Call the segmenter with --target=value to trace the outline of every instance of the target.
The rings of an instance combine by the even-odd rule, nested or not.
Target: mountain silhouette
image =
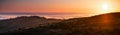
[[[42,26],[49,25],[53,23],[60,22],[62,20],[56,19],[48,19],[44,17],[32,16],[23,16],[19,17],[10,19],[2,20],[0,22],[0,33],[8,31],[16,30],[21,29],[25,29],[38,26]]]
[[[52,23],[51,25],[40,26],[27,29],[12,31],[10,31],[5,33],[1,33],[1,35],[120,35],[119,31],[120,33],[120,12],[113,12],[115,13],[110,13],[98,15],[93,16],[89,17],[77,18],[75,18],[64,20],[61,21],[56,23]]]

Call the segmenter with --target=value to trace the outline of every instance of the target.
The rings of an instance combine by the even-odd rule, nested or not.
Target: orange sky
[[[14,1],[16,0],[12,1],[14,0],[8,0],[10,1],[7,0],[5,1],[1,1],[1,5],[0,3],[1,7],[0,5],[1,9],[0,7],[0,12],[37,12],[41,13],[45,12],[54,13],[80,13],[85,14],[83,13],[88,14],[94,14],[98,13],[102,10],[104,9],[101,8],[102,4],[108,4],[110,11],[119,11],[120,7],[119,8],[120,4],[119,6],[120,0],[18,0]]]

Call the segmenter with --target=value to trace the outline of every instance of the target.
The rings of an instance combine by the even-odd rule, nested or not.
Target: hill
[[[22,30],[12,31],[4,33],[1,33],[1,35],[120,35],[119,31],[120,33],[120,13],[118,12],[114,13],[110,13],[98,15],[90,17],[79,18],[75,18],[66,20],[62,20],[61,22],[52,24],[51,25],[41,26],[31,28]]]
[[[49,25],[53,23],[60,22],[62,20],[58,19],[48,19],[44,17],[32,16],[23,16],[19,17],[10,19],[2,20],[0,22],[0,33],[14,30],[22,29],[26,29],[34,27],[41,26]]]

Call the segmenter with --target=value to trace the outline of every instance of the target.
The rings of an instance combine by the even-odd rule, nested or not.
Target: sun
[[[108,8],[108,4],[103,4],[102,6],[103,10],[107,10]]]
[[[102,14],[106,13],[110,13],[111,12],[110,8],[111,9],[109,4],[104,3],[104,4],[101,5],[101,8],[99,13]]]
[[[102,7],[103,10],[108,10],[109,8],[108,4],[103,4]]]
[[[111,9],[110,5],[106,3],[104,3],[99,6],[101,7],[97,9],[99,10],[95,13],[100,14],[111,13],[112,12]]]

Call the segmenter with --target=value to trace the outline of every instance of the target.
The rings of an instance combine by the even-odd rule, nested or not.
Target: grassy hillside
[[[0,31],[1,33],[4,32],[15,30],[22,29],[26,29],[34,27],[41,26],[51,25],[52,23],[56,23],[62,21],[59,19],[48,19],[44,17],[32,16],[21,16],[23,17],[19,17],[11,19],[1,20],[0,23]]]
[[[22,29],[11,31],[5,33],[1,33],[0,35],[120,35],[119,31],[120,33],[120,20],[119,16],[120,18],[120,13],[107,13],[109,14],[96,15],[96,16],[81,18],[76,18],[60,21],[62,22],[55,23],[50,25],[42,26],[35,27],[27,29]]]

